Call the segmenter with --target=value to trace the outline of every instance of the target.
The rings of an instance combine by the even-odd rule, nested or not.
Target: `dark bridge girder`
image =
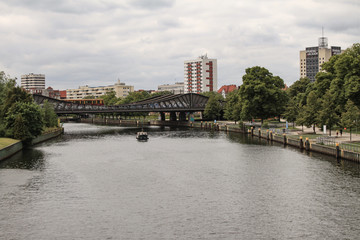
[[[40,95],[33,94],[33,98],[37,104],[42,105],[45,100],[54,105],[54,110],[57,115],[74,114],[86,114],[109,113],[118,113],[141,112],[195,112],[204,111],[206,104],[208,100],[208,97],[201,95],[193,93],[186,94],[182,94],[168,95],[157,96],[133,103],[113,106],[99,106],[83,104],[77,104],[65,101],[55,99]]]

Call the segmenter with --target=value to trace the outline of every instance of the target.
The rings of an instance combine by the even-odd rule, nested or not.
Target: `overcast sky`
[[[46,86],[51,86],[55,89],[77,88],[82,85],[97,86],[114,84],[118,79],[138,89],[157,89],[158,85],[183,81],[184,73],[183,62],[207,53],[209,58],[216,58],[218,62],[218,87],[227,84],[240,85],[246,68],[254,66],[263,66],[275,75],[279,76],[289,85],[299,79],[299,51],[311,46],[316,46],[321,35],[323,26],[330,46],[341,46],[344,50],[360,40],[360,0],[201,0],[8,0],[0,0],[0,71],[4,71],[12,77],[20,78],[22,74],[33,73],[41,73],[46,75]]]

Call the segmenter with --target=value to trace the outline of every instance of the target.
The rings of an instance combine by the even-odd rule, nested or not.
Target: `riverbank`
[[[12,156],[16,153],[20,151],[26,146],[22,141],[14,139],[5,138],[1,138],[2,141],[0,141],[2,143],[4,143],[0,145],[0,161],[1,161]],[[31,141],[30,146],[35,145],[59,136],[64,132],[63,128],[57,128],[59,129],[54,129],[51,131],[41,135]]]
[[[287,133],[273,132],[269,130],[254,129],[250,130],[244,127],[242,128],[237,124],[233,124],[225,122],[217,122],[219,123],[210,122],[167,121],[152,120],[148,121],[138,120],[104,119],[102,118],[88,118],[86,119],[80,119],[80,122],[85,123],[112,125],[121,125],[144,126],[148,125],[163,126],[176,126],[196,128],[207,130],[234,132],[248,134],[253,137],[256,137],[268,140],[270,142],[276,142],[281,143],[285,146],[287,145],[311,152],[316,152],[335,157],[337,159],[344,159],[360,163],[360,153],[346,149],[340,145],[329,146],[322,144],[318,144],[312,140],[307,138],[303,139],[301,135],[295,136],[292,134]]]

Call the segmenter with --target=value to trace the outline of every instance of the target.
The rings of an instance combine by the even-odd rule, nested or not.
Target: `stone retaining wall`
[[[20,140],[19,142],[15,143],[0,150],[0,161],[5,159],[9,157],[22,150],[23,146],[23,144]]]

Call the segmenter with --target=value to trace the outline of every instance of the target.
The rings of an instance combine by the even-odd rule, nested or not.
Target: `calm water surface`
[[[265,142],[235,134],[214,133],[195,130],[149,127],[150,141],[141,143],[134,139],[138,128],[100,126],[81,124],[65,124],[65,135],[53,141],[36,146],[0,163],[0,239],[360,239],[360,174],[359,165],[346,162],[337,164],[335,159],[317,155],[311,155],[279,145],[269,145]]]

